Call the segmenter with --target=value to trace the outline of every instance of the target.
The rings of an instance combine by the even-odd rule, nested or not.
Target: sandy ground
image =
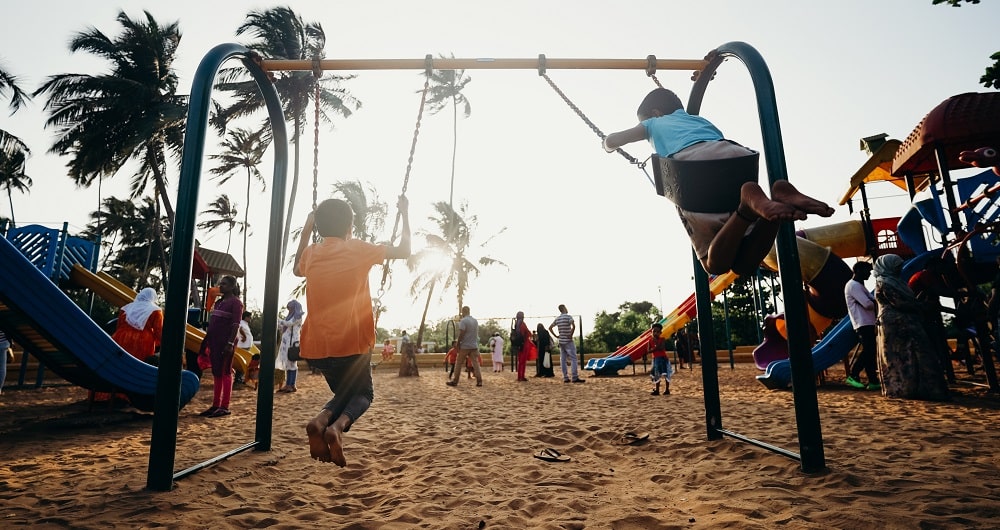
[[[574,528],[625,529],[718,528],[996,528],[1000,519],[1000,457],[997,452],[1000,399],[968,383],[954,386],[954,400],[942,403],[895,400],[844,386],[842,368],[833,369],[818,392],[827,470],[805,475],[796,461],[732,438],[707,440],[700,367],[676,373],[670,396],[652,396],[644,374],[588,379],[586,384],[563,384],[560,377],[517,383],[512,372],[485,373],[483,388],[464,378],[456,389],[444,385],[444,371],[423,369],[419,378],[397,378],[394,366],[375,370],[376,401],[345,437],[346,469],[310,459],[303,426],[331,396],[322,377],[302,371],[298,393],[276,395],[271,451],[246,451],[176,482],[172,492],[146,491],[152,417],[126,408],[90,407],[83,389],[68,386],[5,390],[0,397],[0,451],[5,457],[0,472],[0,527],[65,528]],[[748,365],[720,368],[723,427],[798,453],[792,392],[767,390],[753,378],[759,371]],[[175,470],[182,470],[254,440],[256,397],[252,389],[235,390],[232,416],[210,419],[197,416],[211,401],[211,379],[180,413]],[[649,433],[649,439],[637,445],[618,445],[615,440],[625,431]],[[571,458],[569,462],[546,462],[532,455],[550,447]]]

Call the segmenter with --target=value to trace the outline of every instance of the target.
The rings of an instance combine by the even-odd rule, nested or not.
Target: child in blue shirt
[[[698,257],[705,270],[712,274],[721,274],[731,270],[741,275],[753,272],[772,248],[780,222],[806,219],[808,214],[830,217],[835,211],[826,204],[803,194],[782,178],[772,186],[770,199],[757,182],[744,182],[740,190],[740,203],[734,212],[714,213],[695,212],[677,208]],[[650,142],[659,157],[671,157],[677,160],[717,160],[746,156],[754,151],[726,139],[714,125],[703,117],[686,113],[679,98],[670,90],[659,87],[648,94],[638,108],[637,115],[640,123],[634,127],[608,135],[604,141],[604,147],[609,153],[626,144],[646,140]]]

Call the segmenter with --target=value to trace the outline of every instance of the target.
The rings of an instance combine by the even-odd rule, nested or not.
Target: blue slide
[[[0,326],[15,342],[37,358],[48,368],[67,381],[87,389],[102,392],[119,392],[127,395],[134,407],[146,411],[153,411],[156,391],[158,368],[135,358],[121,348],[85,313],[6,239],[0,237]],[[182,372],[179,409],[188,403],[199,389],[200,381],[194,373],[186,371]]]
[[[845,317],[838,322],[812,350],[814,374],[818,375],[822,371],[843,360],[857,344],[857,337],[849,318]],[[768,365],[764,374],[756,376],[758,380],[768,388],[774,390],[790,388],[792,383],[790,361],[786,359],[772,362]],[[907,261],[903,266],[902,277],[908,278],[923,268],[928,258],[935,254],[940,255],[941,249],[924,252]]]

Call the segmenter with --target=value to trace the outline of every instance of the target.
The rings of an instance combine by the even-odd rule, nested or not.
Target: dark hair
[[[315,213],[315,226],[320,236],[325,237],[343,237],[349,234],[353,223],[354,213],[349,203],[339,199],[326,199],[317,206]]]
[[[646,95],[637,110],[637,115],[640,121],[653,117],[653,110],[659,111],[663,115],[668,115],[684,107],[678,96],[670,90],[663,88],[657,88]]]
[[[654,329],[658,329],[662,330],[663,328],[662,324],[658,322],[653,324],[652,324],[651,328]]]
[[[873,266],[869,263],[864,261],[857,261],[852,267],[852,271],[856,274],[863,270],[870,272],[873,270]]]
[[[229,275],[225,275],[219,280],[227,280],[233,284],[233,296],[239,297],[241,293],[240,287],[238,282],[235,276]]]
[[[242,314],[242,318],[245,319],[249,319],[252,317],[252,313],[248,311],[244,311]]]

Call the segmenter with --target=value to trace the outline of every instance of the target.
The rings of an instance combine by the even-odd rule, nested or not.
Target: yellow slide
[[[79,286],[89,289],[97,295],[114,305],[120,307],[133,301],[137,295],[133,290],[105,272],[93,273],[77,263],[71,271],[70,279]],[[204,331],[187,323],[186,328],[185,349],[189,351],[198,352],[205,335]],[[250,351],[240,348],[236,348],[234,357],[233,366],[237,371],[245,374],[252,355],[260,352],[256,346],[252,346]]]

